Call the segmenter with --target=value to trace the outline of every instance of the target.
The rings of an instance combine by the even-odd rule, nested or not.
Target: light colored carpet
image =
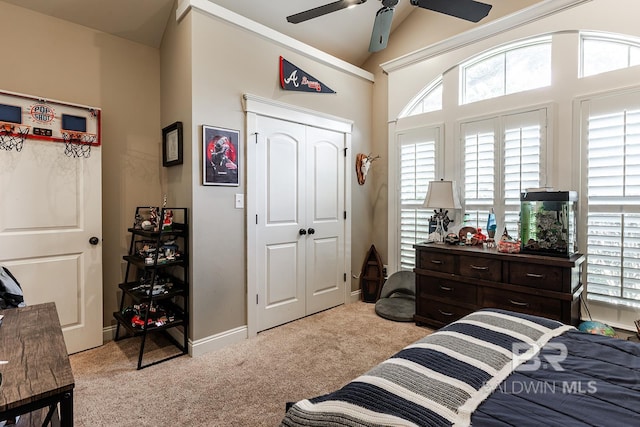
[[[261,333],[256,337],[198,357],[184,356],[137,371],[136,366],[139,347],[138,337],[105,344],[98,348],[75,354],[70,357],[76,384],[74,395],[75,426],[158,426],[163,425],[198,426],[277,426],[284,415],[286,402],[312,397],[337,389],[411,343],[432,331],[414,324],[389,321],[376,315],[373,304],[359,302],[337,307]],[[147,343],[151,357],[155,351],[156,343]]]

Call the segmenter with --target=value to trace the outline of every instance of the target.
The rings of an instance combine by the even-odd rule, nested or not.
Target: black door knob
[[[89,241],[90,244],[96,246],[94,245],[98,245],[99,241],[99,238],[94,236],[90,238]]]
[[[311,228],[308,229],[308,234],[312,235],[313,234],[315,233],[315,229]]]
[[[306,235],[307,233],[308,232],[304,229],[303,228],[299,229],[299,234],[302,235]]]

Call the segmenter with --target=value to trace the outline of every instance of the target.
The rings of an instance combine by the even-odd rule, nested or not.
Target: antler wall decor
[[[376,156],[374,157],[370,154],[358,153],[356,157],[356,162],[355,167],[359,185],[364,185],[366,178],[368,172],[373,162],[374,161],[380,158],[380,156]]]

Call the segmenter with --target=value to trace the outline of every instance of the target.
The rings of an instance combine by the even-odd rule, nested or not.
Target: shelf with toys
[[[133,337],[141,337],[137,369],[141,369],[188,353],[188,303],[189,291],[188,268],[188,225],[187,208],[147,207],[136,207],[134,226],[127,230],[132,234],[128,254],[123,257],[127,264],[124,282],[118,285],[122,293],[120,301],[119,311],[112,313],[117,322],[115,340]],[[178,352],[143,365],[145,342],[149,333],[162,331],[173,345],[177,348]],[[176,334],[169,334],[168,330],[180,326],[182,338],[177,340]]]

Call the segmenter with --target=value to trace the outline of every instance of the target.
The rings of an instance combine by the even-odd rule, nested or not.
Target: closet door
[[[256,146],[257,206],[256,239],[257,251],[256,270],[258,282],[257,316],[258,332],[343,303],[345,298],[344,197],[344,158],[345,134],[261,116],[257,120],[258,133]]]
[[[306,246],[306,311],[307,315],[344,303],[345,288],[344,237],[344,157],[345,137],[343,133],[311,127],[307,127],[305,147],[306,151],[306,190],[305,195],[307,235]]]
[[[256,238],[257,252],[256,267],[258,292],[257,303],[257,318],[258,330],[264,330],[302,317],[306,315],[305,288],[306,230],[306,217],[305,204],[300,202],[305,200],[305,126],[285,121],[259,116],[257,125],[259,130],[256,146],[256,173],[258,185],[256,197],[257,201]]]

